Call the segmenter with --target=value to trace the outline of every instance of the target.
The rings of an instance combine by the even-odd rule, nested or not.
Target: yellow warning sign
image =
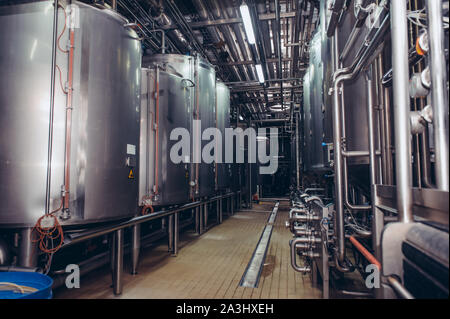
[[[134,179],[134,174],[132,169],[131,168],[128,176],[129,179]]]

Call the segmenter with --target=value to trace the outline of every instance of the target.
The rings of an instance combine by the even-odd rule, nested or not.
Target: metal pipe
[[[396,174],[397,192],[397,201],[399,217],[400,222],[408,223],[413,222],[412,207],[412,178],[411,155],[410,109],[409,84],[408,46],[407,23],[407,0],[391,1],[391,27],[392,49],[393,88],[394,102],[394,114]]]
[[[342,171],[343,169],[341,151],[342,150],[341,127],[340,111],[339,109],[340,105],[339,88],[340,81],[336,80],[334,84],[332,116],[333,126],[334,159],[334,166],[335,172],[334,176],[335,194],[336,204],[335,202],[336,220],[336,232],[337,242],[338,260],[342,262],[344,261],[345,253],[345,244],[344,221],[343,185],[343,180]],[[339,50],[337,45],[338,33],[338,28],[336,28],[334,37],[335,43],[334,49]],[[343,77],[339,77],[339,79],[343,79]]]
[[[168,217],[168,250],[169,252],[173,252],[174,248],[174,241],[173,243],[174,237],[173,233],[174,231],[174,216],[173,214]]]
[[[413,295],[394,277],[392,276],[388,276],[387,279],[389,284],[393,289],[401,298],[406,299],[415,299]]]
[[[296,138],[296,180],[297,188],[299,191],[300,187],[300,153],[299,149],[300,145],[299,140],[299,133],[300,117],[299,113],[297,113],[296,120],[296,132],[295,130]]]
[[[38,255],[37,252],[38,246],[32,240],[32,228],[26,228],[21,230],[20,237],[21,237],[19,249],[19,266],[22,267],[33,268],[37,266],[37,259]]]
[[[445,191],[449,191],[449,111],[447,89],[447,71],[445,55],[445,39],[443,25],[442,0],[426,0],[426,6],[428,21],[429,57],[431,80],[431,99],[433,110],[434,141],[435,145],[435,166],[436,184],[437,188]]]
[[[178,252],[179,236],[179,213],[175,213],[174,216],[174,221],[173,240],[173,247],[172,256],[177,256]]]
[[[138,266],[140,250],[141,242],[141,224],[137,224],[132,227],[131,253],[132,255],[132,267],[131,274],[136,275]]]
[[[297,238],[291,241],[290,242],[290,248],[291,265],[292,267],[295,271],[303,273],[307,273],[311,272],[311,268],[308,266],[301,267],[297,265],[296,261],[297,249],[297,244],[301,244],[300,239],[302,238]]]
[[[123,285],[122,281],[123,269],[123,250],[124,236],[123,238],[124,230],[120,229],[115,232],[114,241],[114,246],[113,248],[115,252],[114,255],[115,256],[113,273],[114,271],[113,291],[115,295],[119,295],[122,293]]]
[[[277,28],[278,60],[278,69],[279,67],[278,77],[280,80],[280,88],[281,106],[282,110],[284,110],[284,106],[283,87],[283,72],[282,55],[281,34],[281,26],[280,11],[280,7],[279,0],[275,0],[275,12],[277,24]]]
[[[46,184],[45,209],[45,215],[50,213],[51,180],[52,162],[53,140],[54,113],[55,100],[56,66],[57,42],[58,16],[58,11],[59,1],[55,0],[54,3],[53,26],[52,45],[51,70],[50,97],[49,124],[48,144],[47,161]]]

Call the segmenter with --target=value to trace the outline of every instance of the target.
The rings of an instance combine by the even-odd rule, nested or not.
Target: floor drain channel
[[[267,251],[270,241],[273,229],[273,225],[275,221],[278,210],[279,202],[277,202],[274,207],[269,217],[266,225],[263,231],[255,250],[249,263],[241,279],[240,284],[241,287],[257,288],[266,256]]]

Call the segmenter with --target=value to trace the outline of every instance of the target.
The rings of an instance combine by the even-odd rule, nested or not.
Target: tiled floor
[[[123,295],[114,297],[111,287],[111,275],[107,266],[92,272],[81,278],[81,288],[69,290],[63,287],[54,292],[56,298],[219,298],[298,298],[321,298],[320,290],[311,286],[310,277],[294,272],[290,265],[289,248],[290,232],[283,226],[287,216],[287,206],[280,206],[258,288],[245,288],[238,285],[257,244],[273,206],[270,202],[262,205],[254,205],[253,210],[243,210],[228,218],[225,216],[222,224],[212,228],[200,237],[189,231],[181,234],[179,253],[177,257],[171,257],[167,252],[167,246],[164,241],[155,246],[142,251],[138,276],[129,275],[129,256],[125,261]]]

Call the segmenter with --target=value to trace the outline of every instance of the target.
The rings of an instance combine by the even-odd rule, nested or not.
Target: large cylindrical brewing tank
[[[164,206],[178,204],[189,201],[189,156],[187,162],[176,145],[182,146],[182,140],[178,134],[190,131],[190,111],[188,107],[190,98],[192,84],[181,77],[156,67],[148,68],[144,68],[142,72],[141,107],[141,127],[139,185],[139,198],[141,206],[148,205]],[[170,139],[173,133],[175,139]]]
[[[225,152],[226,148],[225,141],[225,129],[230,127],[230,90],[225,84],[221,82],[216,82],[216,111],[217,127],[221,133],[222,148],[222,154],[221,163],[217,163],[217,170],[216,174],[217,180],[217,186],[218,190],[224,190],[230,187],[231,179],[231,167],[232,163],[225,163]]]
[[[310,50],[310,65],[304,77],[304,116],[304,131],[305,147],[308,151],[304,160],[306,170],[318,170],[327,169],[324,153],[324,116],[323,83],[324,79],[322,58],[321,49],[322,45],[321,38],[321,33],[316,33],[311,41]]]
[[[214,164],[206,163],[202,158],[202,150],[210,141],[201,139],[203,131],[208,128],[215,128],[216,79],[216,75],[214,67],[201,57],[170,54],[158,54],[146,58],[143,63],[145,67],[151,67],[157,65],[161,66],[165,70],[183,78],[191,84],[190,90],[191,90],[189,102],[187,103],[191,116],[191,120],[190,130],[192,141],[201,141],[198,143],[191,143],[191,164],[190,175],[191,197],[204,197],[213,195],[216,187],[215,182]],[[200,121],[201,126],[194,126],[194,121]],[[198,157],[194,158],[196,153]],[[199,146],[194,149],[195,145]]]
[[[134,31],[124,25],[129,23],[120,15],[110,10],[96,8],[74,0],[72,9],[76,17],[73,33],[73,95],[71,129],[71,148],[66,147],[66,100],[69,63],[68,28],[63,32],[65,19],[63,7],[58,10],[58,37],[61,33],[56,59],[55,97],[51,170],[50,211],[60,206],[65,180],[65,153],[70,150],[70,190],[68,219],[60,221],[63,225],[99,222],[127,217],[135,214],[138,198],[137,169],[139,134],[139,114],[141,70],[141,45]],[[52,40],[54,1],[39,2],[0,8],[0,112],[0,227],[18,227],[34,225],[45,211],[50,122],[50,100],[53,44]]]

